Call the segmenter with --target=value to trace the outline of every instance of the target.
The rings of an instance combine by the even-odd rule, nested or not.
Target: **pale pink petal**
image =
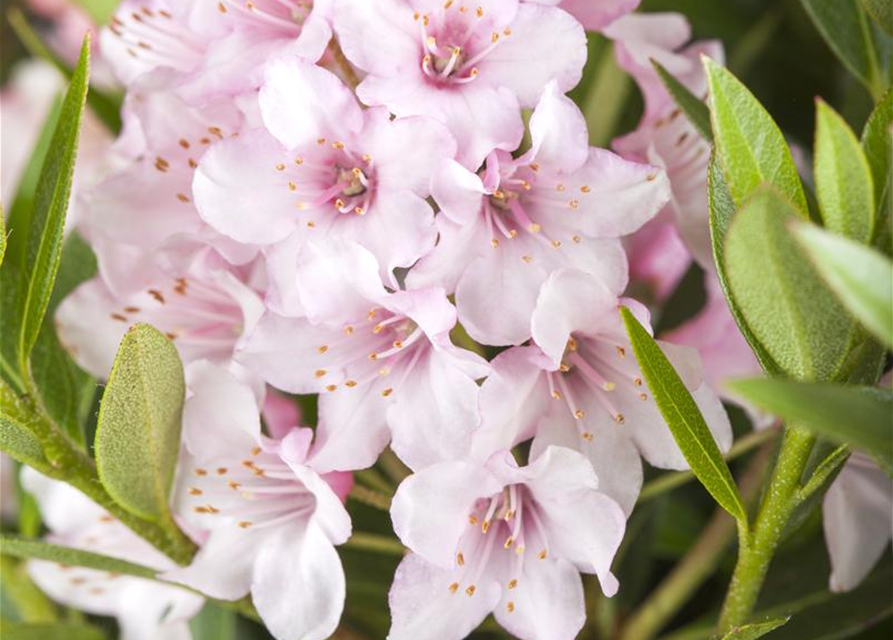
[[[406,478],[399,486],[392,503],[391,512],[395,532],[404,544],[435,565],[448,569],[455,566],[457,546],[460,538],[468,526],[468,516],[476,499],[494,494],[503,486],[484,468],[468,462],[454,461],[436,464],[421,470]]]
[[[407,276],[406,283],[411,288],[438,286],[451,293],[455,291],[459,279],[466,267],[474,261],[482,252],[490,249],[487,239],[484,219],[475,213],[475,217],[467,224],[456,224],[442,212],[435,219],[438,235],[437,245],[412,268]]]
[[[599,492],[613,498],[621,507],[626,515],[630,515],[637,501],[643,482],[643,472],[641,458],[638,450],[627,432],[617,426],[613,419],[604,411],[587,411],[585,430],[592,435],[592,440],[582,437],[579,422],[561,401],[553,400],[550,412],[539,421],[529,457],[534,461],[548,446],[558,446],[576,449],[588,458],[597,475]]]
[[[357,132],[362,128],[364,116],[352,92],[331,72],[297,58],[284,58],[269,63],[266,69],[266,78],[259,95],[259,100],[264,123],[268,129],[282,144],[291,149],[310,143],[315,144],[319,138],[341,133]]]
[[[889,477],[865,456],[857,453],[852,456],[826,494],[823,504],[823,519],[824,531],[832,568],[829,584],[832,591],[843,592],[853,589],[866,577],[880,558],[890,542],[893,525],[893,486]]]
[[[530,119],[529,125],[532,145],[529,154],[532,158],[553,170],[571,173],[577,170],[586,162],[589,155],[589,135],[585,119],[577,106],[568,98],[562,94],[556,81],[551,81],[546,86]]]
[[[453,582],[452,571],[435,566],[415,554],[410,554],[402,560],[396,572],[389,596],[392,623],[387,640],[417,640],[421,638],[435,638],[439,640],[462,640],[478,627],[499,602],[502,589],[496,580],[485,580],[478,584],[473,597],[467,597],[463,592],[451,593],[448,586]]]
[[[618,300],[615,294],[596,277],[578,270],[562,269],[551,274],[540,290],[531,321],[532,336],[537,345],[552,359],[554,368],[557,369],[572,333],[597,334],[602,327],[614,322],[617,312]]]
[[[205,155],[195,173],[192,187],[197,207],[203,219],[220,232],[240,242],[266,244],[284,239],[297,225],[297,215],[295,196],[289,192],[288,177],[277,168],[291,162],[290,156],[278,141],[261,129],[257,129],[236,138],[224,140],[213,146]]]
[[[198,590],[211,597],[229,600],[236,600],[248,594],[252,583],[252,576],[255,554],[245,552],[245,535],[244,530],[234,525],[215,531],[201,547],[189,566],[176,568],[164,573],[161,577],[172,582],[177,582]]]
[[[492,84],[509,88],[517,97],[522,107],[532,108],[539,98],[545,85],[552,80],[556,81],[559,89],[564,92],[571,89],[579,82],[587,55],[586,35],[580,24],[569,14],[556,8],[522,3],[515,19],[511,24],[511,35],[507,37],[486,57],[479,64],[481,76],[489,79]]]
[[[249,450],[260,441],[260,423],[258,401],[250,387],[239,382],[230,372],[207,361],[200,361],[191,364],[186,371],[187,384],[191,394],[184,404],[183,415],[183,438],[190,453],[200,459],[209,459],[226,454],[234,449]]]
[[[494,612],[497,621],[508,631],[517,637],[532,640],[573,640],[583,627],[586,617],[583,588],[579,573],[573,565],[564,558],[547,558],[543,560],[536,559],[525,562],[523,572],[515,588],[503,590],[502,601]]]
[[[348,59],[362,70],[378,75],[394,75],[400,73],[418,72],[416,68],[407,68],[407,63],[419,61],[421,46],[417,23],[412,19],[413,9],[401,0],[379,0],[373,3],[363,0],[335,0],[334,27],[341,46]]]
[[[419,469],[437,462],[454,459],[467,455],[471,442],[471,434],[478,426],[480,420],[478,406],[479,387],[474,380],[453,364],[450,358],[431,348],[419,360],[406,379],[393,394],[394,402],[387,410],[387,419],[392,431],[392,449],[412,469]]]
[[[300,410],[295,400],[273,389],[268,389],[262,408],[262,415],[269,434],[274,438],[283,438],[294,427],[299,426],[301,419]]]
[[[454,160],[448,159],[442,161],[435,169],[431,178],[431,194],[437,203],[441,213],[454,223],[460,225],[471,225],[480,218],[480,212],[485,189],[480,177]]]
[[[620,17],[634,11],[642,0],[561,0],[558,5],[579,20],[588,31],[600,31]]]
[[[475,459],[484,461],[498,451],[509,449],[532,436],[540,419],[549,409],[550,396],[543,370],[532,359],[540,351],[535,347],[517,347],[506,350],[491,361],[492,371],[483,384],[480,391],[481,425],[474,434],[472,451]]]
[[[266,627],[277,640],[323,640],[331,636],[339,623],[345,600],[345,577],[339,556],[329,540],[319,528],[311,522],[297,537],[291,529],[284,529],[260,546],[253,574],[251,590],[253,601]]]

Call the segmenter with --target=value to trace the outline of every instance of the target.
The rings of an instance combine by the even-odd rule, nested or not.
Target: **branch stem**
[[[790,425],[785,430],[781,447],[768,488],[750,535],[742,539],[737,563],[723,608],[719,623],[719,632],[724,632],[735,626],[746,623],[753,610],[767,573],[769,565],[792,513],[797,505],[802,474],[806,466],[815,438],[809,431],[795,425]]]

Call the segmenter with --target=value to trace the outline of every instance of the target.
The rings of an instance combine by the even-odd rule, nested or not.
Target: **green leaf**
[[[810,257],[817,271],[843,304],[861,324],[888,347],[893,347],[893,263],[879,252],[853,241],[804,223],[793,226],[793,232]]]
[[[877,96],[885,89],[886,83],[876,40],[880,34],[872,30],[868,17],[855,0],[801,0],[803,6],[827,44],[848,70],[866,86],[873,95]]]
[[[65,241],[57,277],[42,329],[31,355],[31,365],[32,375],[41,397],[44,409],[77,443],[84,445],[84,425],[89,413],[96,390],[96,380],[77,366],[67,351],[58,340],[53,316],[59,303],[80,284],[94,275],[97,268],[96,259],[91,249],[76,233],[71,233]]]
[[[873,454],[889,465],[893,464],[893,431],[890,427],[890,417],[893,413],[893,392],[872,387],[848,386],[826,383],[811,383],[777,379],[748,379],[728,382],[726,386],[757,406],[801,425],[839,443],[845,443]]]
[[[71,623],[37,623],[25,624],[3,620],[1,629],[4,640],[106,640],[104,633],[97,627],[90,625]]]
[[[158,330],[146,324],[136,324],[124,337],[117,353],[101,403],[95,440],[96,463],[101,482],[111,496],[126,509],[137,516],[152,520],[166,519],[168,515],[168,497],[173,479],[179,449],[182,411],[185,393],[183,368],[174,345]]]
[[[666,70],[660,63],[652,58],[651,62],[659,77],[678,107],[704,139],[709,142],[713,142],[713,134],[710,119],[710,111],[706,104]]]
[[[831,380],[842,367],[855,327],[850,317],[815,272],[805,254],[789,231],[787,222],[801,218],[794,208],[771,187],[763,187],[757,191],[735,216],[726,238],[725,266],[733,297],[755,337],[789,376],[800,379]]]
[[[713,151],[708,166],[708,186],[709,220],[711,239],[717,276],[732,315],[745,339],[762,367],[766,372],[774,374],[781,373],[780,367],[751,331],[732,294],[725,265],[725,238],[736,209],[721,169]]]
[[[64,226],[77,150],[81,120],[88,87],[89,63],[89,34],[84,41],[79,60],[66,96],[63,102],[59,121],[53,135],[48,155],[40,174],[29,232],[26,256],[28,271],[20,273],[23,279],[20,295],[21,325],[18,343],[19,368],[24,373],[28,368],[28,358],[39,333],[50,298],[61,255]]]
[[[880,27],[889,34],[893,36],[893,10],[888,0],[858,0],[863,9],[875,22]]]
[[[741,527],[747,528],[747,515],[731,473],[697,405],[677,373],[652,337],[645,330],[628,309],[621,307],[621,314],[638,362],[655,401],[692,471],[720,506],[738,520]]]
[[[870,242],[873,236],[875,212],[873,180],[869,166],[858,140],[844,120],[822,100],[817,100],[817,128],[816,132],[814,168],[816,192],[824,227],[837,233],[864,243]]]
[[[21,538],[16,536],[2,535],[0,539],[0,554],[25,559],[43,560],[68,565],[77,566],[153,580],[158,576],[155,570],[138,564],[104,555],[69,547],[52,544],[39,540]]]
[[[20,398],[15,391],[4,382],[0,380],[0,450],[16,460],[39,469],[46,468],[49,464],[46,460],[40,443],[29,426],[33,418],[33,414],[25,399]]]
[[[792,202],[803,217],[807,217],[808,208],[803,188],[789,149],[781,132],[767,111],[742,83],[726,69],[704,56],[703,61],[708,80],[711,116],[715,145],[728,187],[735,203],[741,206],[762,183],[769,183]]]
[[[790,620],[790,617],[769,619],[762,622],[752,623],[733,628],[723,636],[722,640],[755,640],[764,636],[784,625]]]
[[[877,210],[875,232],[882,250],[889,254],[891,250],[890,216],[893,205],[893,141],[891,131],[893,127],[893,87],[890,87],[871,113],[862,133],[861,140],[865,155],[872,172]]]

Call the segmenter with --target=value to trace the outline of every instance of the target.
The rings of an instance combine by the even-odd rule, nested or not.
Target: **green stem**
[[[657,588],[624,627],[620,640],[646,640],[654,637],[687,601],[690,597],[715,571],[716,566],[734,536],[736,522],[724,509],[718,508],[695,544],[681,561]],[[746,503],[753,500],[764,476],[763,472],[772,450],[771,446],[765,446],[750,462],[741,479],[741,494]]]
[[[796,505],[802,475],[815,440],[814,436],[806,430],[793,425],[786,428],[778,458],[761,507],[750,535],[741,540],[738,560],[724,604],[718,628],[722,633],[735,626],[746,623],[752,612],[766,575],[769,565],[790,517]]]
[[[359,532],[354,532],[351,537],[343,546],[344,548],[381,553],[388,555],[394,555],[401,556],[405,555],[407,550],[397,539],[387,536],[375,534]]]
[[[351,490],[348,497],[361,503],[386,512],[390,510],[391,503],[391,499],[388,495],[363,486],[356,483]]]

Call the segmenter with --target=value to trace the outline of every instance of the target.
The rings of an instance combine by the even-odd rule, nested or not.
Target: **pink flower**
[[[250,281],[250,269],[231,269],[215,254],[206,250],[198,254],[187,268],[173,273],[156,268],[152,271],[146,288],[118,294],[99,276],[82,284],[62,302],[56,313],[56,324],[60,339],[81,367],[102,379],[107,378],[120,341],[130,326],[138,322],[146,322],[167,334],[177,347],[181,357],[186,363],[199,359],[211,359],[223,364],[229,363],[242,335],[249,332],[263,313],[263,303],[259,296],[246,282]]]
[[[691,254],[681,238],[669,208],[665,207],[660,214],[647,223],[638,231],[625,239],[625,247],[629,262],[630,291],[642,299],[660,304],[665,303],[676,288],[692,264]]]
[[[336,630],[345,598],[345,575],[334,545],[345,543],[351,533],[350,519],[339,498],[308,462],[312,430],[294,428],[280,441],[261,436],[258,401],[252,391],[222,369],[200,361],[187,369],[190,394],[184,409],[184,440],[187,453],[178,473],[175,507],[186,520],[210,533],[190,566],[168,571],[164,577],[198,589],[212,597],[235,601],[249,593],[266,627],[277,640],[322,640]]]
[[[585,33],[577,21],[558,8],[509,0],[486,0],[470,5],[444,0],[336,0],[334,27],[347,58],[368,74],[356,90],[361,100],[370,105],[383,105],[398,116],[427,115],[446,123],[458,144],[458,162],[474,171],[493,148],[511,151],[518,146],[524,130],[519,107],[533,107],[547,82],[555,79],[561,92],[576,86],[587,55]]]
[[[558,6],[572,15],[584,26],[587,31],[601,31],[617,19],[635,10],[642,0],[525,0],[529,2],[546,5]]]
[[[691,28],[683,15],[670,13],[628,15],[613,23],[605,30],[605,34],[614,40],[619,64],[637,81],[645,99],[645,113],[635,131],[614,141],[614,148],[625,157],[639,161],[646,161],[666,169],[671,184],[673,197],[667,207],[676,223],[680,235],[697,261],[706,269],[713,270],[713,258],[709,234],[706,177],[710,147],[676,106],[651,64],[651,58],[660,63],[696,96],[706,97],[706,81],[699,59],[701,53],[722,61],[723,55],[722,45],[717,41],[700,41],[685,46],[691,35]]]
[[[331,235],[361,243],[373,253],[382,265],[383,276],[390,279],[394,267],[408,267],[434,246],[436,236],[432,209],[425,199],[429,194],[429,174],[440,161],[455,154],[455,144],[444,128],[436,122],[420,117],[391,119],[385,109],[362,110],[350,90],[332,73],[292,57],[271,63],[260,96],[261,113],[269,133],[261,129],[216,145],[202,161],[193,186],[201,216],[219,231],[240,242],[266,245],[284,240],[289,234],[298,246],[310,237],[321,239]]]
[[[90,242],[97,254],[102,275],[116,291],[134,290],[148,285],[145,277],[159,261],[189,262],[194,253],[206,246],[212,246],[233,264],[246,264],[258,254],[255,248],[243,246],[218,233],[201,219],[193,203],[192,182],[196,167],[207,149],[224,139],[240,134],[245,116],[231,101],[217,101],[200,109],[190,107],[166,87],[171,72],[161,70],[146,75],[130,87],[123,112],[125,126],[111,153],[105,178],[91,189],[84,191],[78,203],[84,213],[78,228]]]
[[[829,584],[830,591],[845,592],[855,588],[869,573],[888,546],[893,535],[893,487],[890,478],[868,455],[856,452],[852,454],[824,497],[823,504],[823,519],[824,531],[832,568]]]
[[[200,596],[173,585],[166,585],[160,582],[45,561],[28,561],[28,573],[40,589],[53,599],[67,606],[96,615],[115,617],[120,627],[122,640],[156,640],[163,637],[173,640],[187,640],[191,637],[188,620],[200,610],[204,601]],[[26,467],[22,473],[22,482],[27,491],[36,499],[44,521],[49,529],[48,542],[93,552],[137,563],[161,571],[173,569],[177,565],[69,484],[50,479]]]
[[[469,448],[471,431],[478,425],[478,387],[475,380],[486,375],[488,364],[477,355],[454,346],[448,337],[457,320],[455,310],[439,287],[389,293],[382,286],[375,257],[358,245],[344,242],[325,247],[308,244],[301,253],[295,289],[307,312],[304,318],[288,318],[268,311],[237,356],[239,362],[277,388],[296,393],[320,393],[318,439],[321,449],[313,460],[317,470],[362,468],[371,465],[392,436],[396,453],[411,467],[419,467],[442,459],[462,456]]]
[[[545,90],[530,120],[533,147],[517,159],[502,150],[489,154],[485,168],[477,176],[454,161],[445,161],[432,178],[432,192],[441,210],[437,220],[440,237],[437,247],[411,271],[408,280],[414,286],[442,285],[455,293],[460,320],[472,337],[483,343],[495,345],[519,344],[530,336],[530,318],[541,283],[557,268],[574,267],[598,274],[615,292],[623,291],[627,281],[627,264],[618,237],[635,231],[658,211],[670,196],[664,172],[650,166],[626,161],[607,151],[589,147],[585,121],[576,106],[551,83]]]
[[[574,450],[550,446],[527,467],[518,467],[510,453],[496,454],[484,466],[462,461],[439,463],[409,476],[399,487],[392,506],[393,527],[402,541],[413,551],[398,567],[390,595],[392,622],[389,640],[400,640],[422,637],[434,640],[458,640],[465,637],[492,612],[500,624],[513,635],[534,640],[572,640],[582,627],[586,616],[580,572],[596,574],[606,595],[613,595],[619,586],[609,567],[624,533],[625,519],[620,506],[599,491],[599,481],[586,459]]]
[[[633,509],[642,481],[640,456],[659,468],[684,469],[688,466],[659,411],[639,369],[617,309],[623,303],[647,326],[647,310],[631,299],[620,299],[594,276],[575,270],[563,269],[553,273],[542,288],[531,322],[533,339],[538,347],[511,348],[493,360],[493,374],[485,381],[481,393],[482,424],[475,437],[475,452],[507,448],[536,436],[531,451],[532,457],[550,445],[566,446],[580,451],[590,459],[601,481],[601,490],[617,500],[627,514]],[[722,451],[731,446],[732,434],[727,415],[712,390],[704,382],[697,351],[661,344],[696,400]]]

